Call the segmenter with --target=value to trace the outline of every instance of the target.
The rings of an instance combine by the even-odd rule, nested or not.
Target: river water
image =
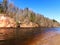
[[[60,28],[0,28],[0,45],[60,45]]]

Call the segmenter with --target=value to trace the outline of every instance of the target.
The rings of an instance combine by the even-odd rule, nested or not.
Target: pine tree
[[[3,0],[3,4],[4,12],[5,14],[7,12],[8,4],[8,0]]]

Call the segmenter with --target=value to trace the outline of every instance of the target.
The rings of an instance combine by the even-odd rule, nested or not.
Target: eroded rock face
[[[16,27],[16,23],[13,18],[12,18],[5,16],[0,16],[0,27]]]
[[[38,27],[38,24],[30,22],[29,24],[24,23],[20,24],[20,27]]]

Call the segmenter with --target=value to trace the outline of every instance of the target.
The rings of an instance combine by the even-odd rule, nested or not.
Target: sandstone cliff
[[[14,13],[14,12],[11,13],[10,11],[7,15],[3,16],[5,14],[0,14],[0,27],[18,27],[16,26],[25,27],[60,27],[60,23],[57,21],[53,19],[50,19],[40,14],[35,13],[31,10],[26,8],[26,9],[21,10],[23,9],[21,9],[18,11]]]
[[[11,18],[7,16],[0,15],[0,27],[16,27],[16,23],[13,18]]]

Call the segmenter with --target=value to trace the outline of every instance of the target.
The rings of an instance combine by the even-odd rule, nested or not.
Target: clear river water
[[[0,28],[0,45],[60,45],[60,28]]]

